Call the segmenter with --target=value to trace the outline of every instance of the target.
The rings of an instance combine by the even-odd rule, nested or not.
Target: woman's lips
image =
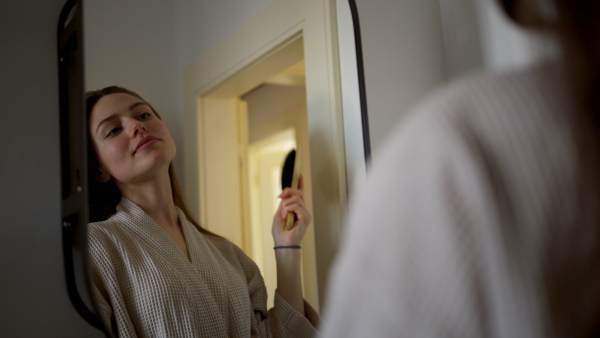
[[[144,137],[137,145],[134,151],[134,154],[150,146],[155,143],[159,140],[157,137],[151,136],[146,136],[148,137]]]

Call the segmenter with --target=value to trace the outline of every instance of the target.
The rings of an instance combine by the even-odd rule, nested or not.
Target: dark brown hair
[[[120,202],[122,195],[115,183],[111,180],[103,183],[99,182],[99,164],[96,152],[88,129],[88,178],[89,196],[90,222],[104,221],[112,215],[116,213],[116,207]],[[126,88],[115,86],[111,86],[98,90],[86,92],[86,112],[88,121],[93,108],[102,97],[112,94],[121,93],[127,94],[135,97],[146,103],[160,120],[160,116],[154,107],[145,100],[138,94]],[[174,204],[182,210],[186,217],[200,232],[218,237],[221,237],[203,228],[195,219],[192,215],[184,200],[176,174],[172,163],[170,163],[168,168]]]
[[[600,337],[600,324],[597,319],[600,309],[598,304],[599,292],[589,292],[597,289],[596,283],[599,274],[595,267],[600,259],[598,247],[600,243],[597,221],[600,217],[600,32],[600,0],[501,0],[501,5],[508,16],[517,23],[527,27],[549,31],[557,37],[561,45],[563,66],[566,71],[566,87],[572,103],[569,117],[573,119],[575,127],[574,141],[577,146],[579,167],[576,178],[580,194],[574,202],[577,206],[577,224],[557,230],[553,238],[552,252],[544,270],[544,285],[538,285],[547,296],[545,307],[550,315],[549,321],[553,327],[548,331],[557,336],[582,337]],[[560,240],[561,234],[568,233],[570,241]]]
[[[577,131],[575,138],[578,147],[581,172],[580,179],[583,186],[594,187],[600,194],[600,125],[600,1],[594,0],[499,0],[500,5],[509,18],[521,26],[549,32],[557,38],[562,48],[561,60],[566,71],[566,83],[572,103],[573,111],[570,116],[573,120]]]
[[[569,85],[579,110],[585,114],[585,119],[592,123],[598,128],[600,121],[600,67],[600,1],[592,0],[549,0],[545,1],[533,0],[499,0],[500,5],[509,18],[521,26],[550,32],[558,38],[563,50],[562,58],[569,77]]]

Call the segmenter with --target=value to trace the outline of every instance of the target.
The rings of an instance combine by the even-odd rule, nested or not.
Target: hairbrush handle
[[[295,215],[293,212],[289,212],[287,215],[286,220],[285,230],[291,230],[292,226],[293,227],[295,219]]]

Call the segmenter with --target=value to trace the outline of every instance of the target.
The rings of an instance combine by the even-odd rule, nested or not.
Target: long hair
[[[600,258],[599,250],[600,240],[598,219],[600,219],[600,43],[600,0],[501,0],[501,6],[509,17],[522,26],[546,31],[556,36],[562,48],[561,60],[566,71],[565,79],[572,110],[569,115],[575,126],[574,141],[578,152],[576,185],[580,194],[574,202],[577,206],[577,224],[562,231],[568,231],[570,241],[555,239],[550,267],[545,270],[545,285],[541,285],[548,296],[546,307],[551,316],[550,320],[554,326],[551,332],[557,336],[584,337],[600,337],[600,324],[597,320],[600,309],[600,294],[595,283],[600,277],[600,273],[594,268]],[[572,251],[579,254],[579,260],[573,260]]]
[[[581,118],[594,126],[597,134],[600,126],[600,71],[600,1],[584,0],[499,0],[500,5],[508,17],[518,24],[525,27],[549,32],[556,36],[562,47],[562,60],[567,71],[568,84]]]
[[[122,196],[121,192],[112,180],[101,183],[99,180],[99,162],[88,127],[88,143],[87,147],[88,155],[88,176],[89,198],[90,222],[104,221],[117,212],[116,208],[120,201]],[[174,203],[178,208],[182,210],[186,217],[200,232],[217,237],[222,237],[209,231],[201,226],[192,215],[184,200],[178,180],[175,173],[173,163],[170,163],[168,171]],[[126,88],[115,86],[110,86],[102,89],[86,92],[86,112],[88,121],[93,108],[102,97],[112,94],[121,93],[127,94],[135,97],[141,100],[149,106],[159,119],[161,119],[156,109],[138,94]]]
[[[571,100],[573,110],[569,117],[573,120],[576,130],[575,141],[579,150],[580,176],[581,185],[592,187],[600,194],[600,130],[600,1],[594,0],[499,0],[500,5],[508,17],[518,24],[527,28],[549,32],[555,36],[560,44],[562,52],[561,59],[563,68],[566,72],[565,77],[568,93]]]

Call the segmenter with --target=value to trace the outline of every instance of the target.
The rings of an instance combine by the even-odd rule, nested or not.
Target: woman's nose
[[[130,130],[130,135],[133,137],[137,136],[140,132],[144,132],[146,131],[146,127],[144,123],[141,121],[133,119],[132,121],[131,119]]]

